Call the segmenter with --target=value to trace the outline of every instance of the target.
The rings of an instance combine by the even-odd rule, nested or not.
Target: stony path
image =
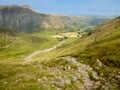
[[[25,61],[26,59],[26,62],[31,61],[33,57],[37,55],[38,54],[48,52],[55,49],[60,46],[66,41],[64,39],[61,43],[50,48],[45,50],[40,50],[36,51],[24,58]]]
[[[52,72],[56,73],[54,72],[59,73],[57,72],[61,73],[54,77],[44,77],[46,76],[37,79],[39,83],[40,82],[46,83],[46,81],[51,81],[48,83],[51,83],[51,85],[61,87],[57,89],[60,90],[58,89],[62,90],[62,87],[66,85],[70,85],[73,80],[74,82],[78,83],[78,85],[77,89],[80,90],[93,90],[93,89],[95,90],[101,83],[101,82],[97,80],[99,80],[99,76],[97,74],[93,69],[93,68],[88,65],[85,64],[78,61],[77,60],[76,58],[69,56],[66,57],[62,57],[62,60],[66,60],[68,65],[70,63],[71,63],[75,66],[77,67],[77,68],[73,70],[71,66],[67,66],[65,65],[64,67],[64,65],[57,67],[56,66],[50,67],[45,66],[44,68],[44,66],[40,65],[41,70],[44,70],[42,69],[47,68],[45,69],[49,71],[47,72]],[[33,57],[37,55],[38,54],[47,52],[52,50],[58,47],[59,46],[60,46],[66,41],[62,41],[61,43],[48,49],[44,50],[39,50],[31,54],[25,58],[26,61],[25,62],[31,61]],[[74,73],[69,75],[71,75],[71,79],[70,77],[67,77],[69,76],[65,74],[64,77],[61,76],[62,72],[70,72]],[[82,79],[82,80],[81,84],[80,81],[78,80]],[[93,81],[91,78],[91,77],[94,79]],[[101,67],[101,64],[100,65]],[[95,80],[97,81],[94,81]]]
[[[95,71],[94,72],[93,68],[88,65],[81,63],[76,60],[76,58],[70,57],[66,57],[63,59],[65,59],[69,62],[70,62],[74,63],[77,67],[77,70],[75,71],[76,73],[76,75],[82,76],[83,80],[83,86],[82,86],[78,89],[83,90],[90,90],[97,87],[95,87],[95,82],[92,80],[90,78],[90,74],[91,72],[91,76],[95,79],[98,80],[99,78],[99,77]],[[100,84],[100,82],[96,82],[98,84]]]
[[[77,60],[77,59],[73,57],[68,56],[66,57],[62,57],[61,61],[60,62],[61,64],[62,60],[67,62],[65,63],[67,64],[65,64],[58,66],[57,65],[55,66],[50,67],[46,65],[44,66],[43,64],[39,64],[40,70],[48,70],[46,71],[50,73],[50,72],[54,73],[52,77],[46,76],[41,77],[41,76],[36,80],[40,83],[41,82],[45,84],[46,85],[50,84],[51,86],[59,88],[55,90],[68,90],[64,88],[68,85],[69,87],[69,85],[73,87],[72,83],[73,84],[74,83],[76,89],[72,89],[75,90],[96,90],[96,88],[98,88],[101,83],[99,80],[99,76],[97,75],[96,71],[92,70],[94,69],[88,65],[85,64],[78,61]],[[47,63],[54,63],[49,61],[48,61]],[[76,66],[77,68],[72,67],[72,66]],[[90,78],[92,77],[93,79]]]

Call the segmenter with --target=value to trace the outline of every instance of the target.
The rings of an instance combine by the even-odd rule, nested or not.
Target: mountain
[[[43,29],[67,29],[78,26],[80,27],[81,26],[95,26],[102,23],[103,22],[110,19],[111,18],[103,18],[105,19],[97,18],[90,18],[82,16],[71,16],[55,15],[51,15],[38,13],[33,10],[28,6],[24,5],[25,6],[18,6],[12,5],[14,6],[0,6],[0,26],[10,29],[16,30],[24,32],[30,33],[34,31],[39,31]]]

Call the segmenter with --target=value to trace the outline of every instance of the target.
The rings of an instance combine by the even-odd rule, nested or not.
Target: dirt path
[[[55,49],[60,46],[66,41],[64,39],[62,42],[57,45],[54,46],[48,49],[44,50],[40,50],[36,51],[24,58],[24,60],[29,61],[31,61],[33,57],[37,55],[38,54],[48,52]]]

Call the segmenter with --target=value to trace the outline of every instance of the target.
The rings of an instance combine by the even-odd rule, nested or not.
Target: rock
[[[53,87],[56,85],[52,84],[52,88]]]
[[[98,61],[96,61],[99,67],[102,67],[103,64],[101,63],[99,59],[96,60]]]
[[[120,81],[120,76],[118,75],[114,77],[116,78],[115,79]]]
[[[63,90],[61,88],[57,88],[57,90]]]
[[[97,80],[99,79],[99,78],[96,72],[93,71],[92,74],[93,78]]]
[[[62,87],[63,85],[64,87],[65,83],[61,81],[62,82],[57,82],[57,85]]]
[[[95,85],[99,86],[101,84],[100,81],[96,81],[98,82],[95,82]]]
[[[75,63],[76,61],[76,59],[74,58],[69,57],[65,57],[68,63]]]
[[[68,80],[63,81],[67,84],[71,84],[71,82],[72,81]]]
[[[4,84],[8,84],[8,82],[4,82]]]
[[[36,80],[39,82],[41,82],[41,79]]]
[[[75,81],[79,80],[78,79],[78,77],[74,76],[72,76],[72,80]]]
[[[78,81],[75,83],[75,84],[77,88],[77,90],[85,90],[85,87],[82,85],[84,84]]]
[[[59,69],[55,67],[52,67],[51,70],[57,72],[55,71],[59,71]]]
[[[44,76],[43,79],[43,80],[48,81],[48,78]]]
[[[21,79],[19,79],[14,82],[17,83],[23,80]]]
[[[69,72],[71,70],[71,66],[68,66],[67,69]]]
[[[65,71],[67,71],[67,67],[63,66],[60,67],[60,68]]]
[[[65,86],[65,84],[71,84],[71,80],[69,79],[65,79],[60,76],[54,78],[56,78],[56,81],[52,83],[55,85],[59,86],[60,87]],[[67,78],[66,75],[65,77]]]
[[[100,76],[103,76],[105,74],[101,73]]]
[[[75,72],[75,74],[79,79],[81,76],[81,74],[77,72]]]

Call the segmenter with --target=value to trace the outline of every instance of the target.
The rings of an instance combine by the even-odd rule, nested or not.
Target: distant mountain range
[[[95,26],[100,24],[112,18],[110,17],[93,17],[77,16],[71,16],[55,15],[51,15],[38,13],[32,10],[30,7],[26,6],[18,6],[12,5],[14,6],[0,6],[0,26],[3,27],[4,27],[8,29],[13,29],[19,31],[30,33],[34,31],[39,31],[43,29],[66,29],[71,28],[77,26],[82,26],[80,25],[86,26],[90,25],[91,26]]]

